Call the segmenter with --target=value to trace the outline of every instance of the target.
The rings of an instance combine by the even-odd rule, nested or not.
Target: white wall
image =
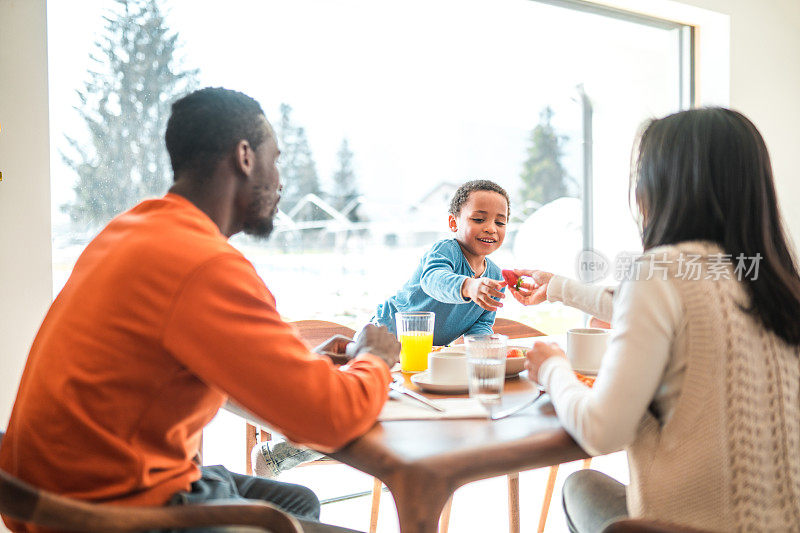
[[[0,186],[0,354],[0,427],[5,427],[27,351],[51,297],[50,208],[49,183],[45,0],[0,0],[0,169],[4,173]],[[681,3],[662,0],[605,0],[609,3],[643,11],[679,13],[688,18],[695,17],[688,5],[730,14],[730,104],[751,117],[764,134],[772,154],[778,187],[790,231],[796,243],[800,243],[800,209],[790,213],[788,208],[800,198],[800,180],[796,178],[800,161],[800,3],[796,0],[685,0]],[[703,57],[703,61],[717,61],[716,57]],[[722,53],[720,61],[729,61]]]
[[[4,179],[0,183],[0,430],[6,427],[26,356],[36,330],[52,298],[50,206],[46,25],[45,0],[0,0],[0,170]]]

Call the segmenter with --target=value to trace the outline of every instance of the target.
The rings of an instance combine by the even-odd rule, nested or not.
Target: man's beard
[[[262,218],[247,222],[244,227],[243,230],[245,234],[253,236],[257,238],[266,240],[270,235],[274,228],[273,220],[271,216],[270,218]]]
[[[249,207],[248,212],[243,225],[243,230],[245,234],[266,240],[270,235],[274,228],[274,217],[277,212],[277,201],[269,216],[263,217],[262,213],[266,195],[259,194],[254,198]]]

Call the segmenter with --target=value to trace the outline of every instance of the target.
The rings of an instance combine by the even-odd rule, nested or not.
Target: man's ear
[[[449,227],[452,232],[457,232],[458,230],[458,226],[456,217],[450,213],[448,221]]]
[[[254,161],[255,154],[247,140],[241,140],[236,144],[234,155],[234,162],[236,169],[244,175],[249,177],[254,166],[255,160]]]

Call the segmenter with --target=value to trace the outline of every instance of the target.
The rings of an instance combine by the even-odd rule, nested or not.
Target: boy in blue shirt
[[[411,277],[399,291],[378,307],[373,323],[384,325],[392,332],[396,332],[395,313],[400,312],[434,311],[435,316],[433,345],[445,345],[465,334],[491,334],[497,308],[501,307],[505,284],[502,280],[501,269],[486,257],[501,246],[504,240],[510,205],[508,194],[502,187],[488,180],[473,180],[460,186],[450,203],[449,226],[455,238],[438,241],[425,254]]]

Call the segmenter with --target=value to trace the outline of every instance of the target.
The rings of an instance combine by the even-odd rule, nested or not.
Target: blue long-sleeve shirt
[[[491,334],[496,313],[485,310],[469,299],[462,298],[461,288],[466,278],[475,276],[457,241],[453,238],[436,242],[425,254],[411,277],[399,291],[378,307],[373,321],[386,326],[391,332],[396,332],[395,314],[399,311],[406,312],[416,312],[431,311],[435,312],[434,345],[446,345],[464,334]],[[502,281],[501,269],[486,257],[486,267],[483,277]]]

